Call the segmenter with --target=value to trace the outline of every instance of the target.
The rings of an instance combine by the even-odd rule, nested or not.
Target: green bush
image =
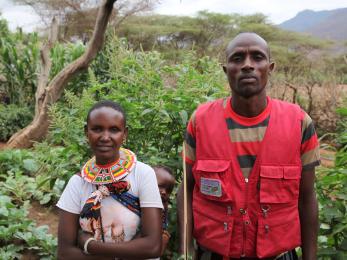
[[[320,223],[319,246],[319,255],[321,259],[347,259],[347,175],[347,133],[346,129],[347,123],[347,110],[345,106],[337,110],[341,117],[338,136],[336,140],[340,147],[336,154],[335,167],[330,169],[321,169],[317,175],[317,190],[320,212]]]
[[[30,150],[2,150],[0,153],[0,259],[20,259],[24,253],[30,252],[40,257],[40,259],[54,259],[58,240],[48,233],[48,226],[43,226],[37,227],[34,221],[28,218],[28,211],[30,200],[34,199],[44,204],[54,195],[57,188],[53,188],[47,196],[39,185],[39,178],[33,176],[39,169],[39,164],[34,152]],[[57,191],[60,195],[62,187]]]
[[[317,175],[317,192],[319,204],[319,211],[320,229],[318,241],[319,241],[319,255],[321,259],[347,259],[347,180],[347,168],[337,167],[336,168],[320,170]]]
[[[140,160],[154,164],[162,163],[167,164],[175,169],[181,169],[181,164],[179,155],[187,122],[194,109],[201,103],[218,97],[227,92],[224,86],[225,79],[222,70],[217,61],[209,58],[196,58],[193,52],[189,53],[181,64],[171,65],[165,63],[158,52],[134,52],[126,47],[123,41],[113,38],[108,44],[113,48],[105,48],[106,56],[113,57],[110,61],[109,68],[107,72],[108,82],[98,81],[98,76],[91,71],[91,76],[94,80],[89,88],[85,89],[82,95],[76,95],[69,91],[65,91],[66,102],[54,105],[51,109],[52,123],[48,137],[46,146],[64,147],[74,154],[79,154],[73,162],[74,165],[83,162],[89,154],[83,130],[88,109],[97,101],[103,99],[109,99],[119,102],[124,108],[128,117],[129,135],[126,146],[136,152]],[[64,155],[70,153],[64,150]],[[42,150],[45,145],[39,146]],[[73,158],[72,153],[69,158]]]
[[[57,239],[48,233],[48,227],[44,226],[36,227],[35,223],[27,217],[28,213],[27,209],[29,205],[28,200],[26,203],[18,205],[13,203],[11,197],[2,194],[2,191],[0,194],[0,259],[20,259],[24,249],[29,250],[37,255],[42,259],[53,259],[55,258],[57,243]]]
[[[27,107],[21,107],[17,105],[12,104],[8,105],[1,105],[0,103],[0,141],[6,142],[11,136],[19,130],[25,127],[31,121],[33,116],[33,112],[31,108]]]

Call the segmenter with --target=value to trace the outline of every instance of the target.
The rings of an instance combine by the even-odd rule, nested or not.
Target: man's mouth
[[[239,79],[240,82],[245,83],[253,83],[257,81],[257,78],[253,76],[249,75],[250,76],[241,76]]]

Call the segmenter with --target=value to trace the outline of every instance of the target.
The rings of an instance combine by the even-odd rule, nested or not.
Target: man
[[[226,65],[222,67],[227,76],[231,90],[231,97],[204,104],[195,111],[187,127],[186,140],[187,195],[187,227],[188,249],[192,249],[192,235],[198,244],[197,259],[297,259],[294,248],[301,246],[304,260],[316,258],[316,251],[318,220],[317,202],[314,189],[315,166],[319,165],[319,154],[317,137],[310,117],[297,106],[267,97],[265,88],[268,82],[268,78],[274,68],[274,63],[270,59],[270,52],[266,41],[257,34],[248,32],[237,35],[229,44],[226,50]],[[182,183],[178,193],[178,214],[181,239],[180,248],[182,253],[184,246],[184,212],[183,208],[184,192]]]

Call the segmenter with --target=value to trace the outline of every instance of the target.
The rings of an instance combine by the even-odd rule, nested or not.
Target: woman
[[[57,204],[60,209],[58,235],[58,259],[113,259],[117,258],[124,259],[141,259],[158,257],[161,249],[161,215],[162,205],[155,174],[152,168],[143,163],[136,161],[136,156],[131,151],[121,147],[127,136],[126,118],[123,110],[120,105],[111,101],[100,101],[91,108],[88,114],[85,132],[94,157],[85,164],[80,173],[72,176],[61,197]],[[141,221],[141,235],[134,238],[139,229]],[[80,228],[88,232],[79,232]]]

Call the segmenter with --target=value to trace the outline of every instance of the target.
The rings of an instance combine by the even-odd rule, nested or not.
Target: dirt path
[[[335,157],[336,152],[328,150],[320,149],[321,163],[322,166],[327,167],[329,168],[334,167],[334,163]]]
[[[31,207],[29,211],[28,217],[36,222],[37,226],[47,225],[49,228],[49,233],[55,236],[57,236],[58,224],[58,213],[55,207],[48,208],[41,205],[37,202],[36,201],[32,202]]]

